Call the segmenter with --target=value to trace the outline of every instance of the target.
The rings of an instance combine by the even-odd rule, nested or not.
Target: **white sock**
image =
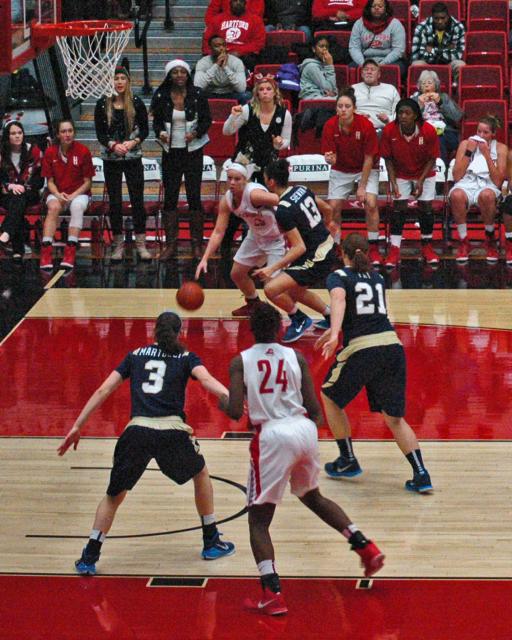
[[[270,560],[264,560],[257,564],[258,569],[260,574],[260,576],[276,573],[274,562],[275,561],[268,559]]]
[[[505,232],[505,238],[508,240],[512,240],[512,232]]]
[[[369,241],[378,241],[379,237],[379,232],[374,232],[368,231],[367,235]]]
[[[344,529],[342,533],[344,537],[348,540],[353,534],[359,530],[359,528],[353,523],[352,523],[348,525],[346,529]]]
[[[213,524],[216,522],[216,518],[215,514],[207,514],[209,515],[205,515],[201,516],[201,518],[202,524],[207,525]]]
[[[68,239],[67,242],[70,243],[78,243],[78,236],[76,236],[68,235]]]
[[[326,316],[330,315],[331,311],[330,305],[326,305],[325,309],[323,313],[324,316]]]
[[[493,224],[491,225],[485,225],[485,230],[487,233],[491,233],[493,234],[495,230],[495,225]]]
[[[45,243],[52,244],[53,240],[54,239],[50,236],[43,236],[42,243],[45,244]]]
[[[106,537],[104,533],[99,530],[93,529],[90,535],[90,539],[103,543]]]
[[[465,239],[467,236],[467,224],[463,223],[465,224],[458,224],[457,227],[459,237],[461,241]]]
[[[390,239],[391,243],[391,245],[396,247],[400,248],[401,244],[402,236],[400,235],[391,235]]]

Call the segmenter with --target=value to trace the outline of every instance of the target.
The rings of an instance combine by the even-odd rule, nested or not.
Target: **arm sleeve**
[[[94,115],[94,119],[96,134],[97,138],[101,145],[108,148],[110,140],[108,134],[108,128],[105,111],[105,98],[100,98],[97,102],[95,108]]]
[[[322,69],[319,65],[309,63],[303,73],[307,82],[318,87],[319,93],[323,96],[325,91],[333,89],[332,84],[334,80],[334,89],[336,89],[336,84],[334,66],[332,65],[328,65]],[[331,72],[334,77],[328,80],[327,79],[324,74],[324,69],[329,66],[331,67]]]
[[[137,137],[140,139],[141,143],[146,139],[149,134],[149,126],[148,115],[146,107],[143,101],[139,98],[135,97],[136,120],[139,132]]]
[[[465,47],[465,28],[459,21],[456,26],[456,35],[455,42],[456,46],[454,50],[450,50],[450,61],[455,60],[462,60],[464,55]]]
[[[130,377],[131,369],[131,354],[130,352],[118,366],[115,370],[119,373],[124,380]]]
[[[370,126],[366,128],[365,132],[364,151],[364,155],[372,155],[373,157],[378,156],[379,152],[379,144],[377,135],[374,127],[369,120],[367,121]]]
[[[42,188],[44,181],[41,175],[41,169],[42,153],[38,146],[34,145],[31,150],[31,163],[32,165],[29,177],[25,184],[25,187],[30,190],[38,191]]]
[[[349,53],[352,61],[358,65],[362,65],[365,61],[362,48],[362,41],[361,37],[362,29],[362,20],[357,20],[353,26],[350,37],[349,44]]]
[[[434,127],[430,126],[428,132],[428,150],[430,159],[437,159],[440,155],[440,150],[439,137]]]
[[[427,62],[432,62],[434,58],[433,53],[427,52],[426,47],[428,44],[428,26],[424,23],[420,23],[415,29],[412,44],[412,53],[411,60],[424,60]]]
[[[390,33],[391,41],[391,49],[387,55],[382,59],[380,60],[380,64],[392,64],[401,59],[404,55],[406,47],[406,35],[404,27],[398,19],[394,19],[391,24],[391,29]]]
[[[327,18],[335,13],[333,9],[328,7],[328,0],[314,0],[312,7],[312,16],[314,20],[322,19]]]
[[[281,136],[283,139],[283,143],[280,149],[288,149],[290,146],[291,137],[292,133],[292,117],[289,111],[287,109],[285,113],[283,128],[282,129]]]
[[[237,116],[230,115],[223,125],[223,135],[232,135],[236,133],[240,128],[248,122],[249,116],[249,107],[247,104],[243,106],[241,115]]]
[[[151,104],[151,108],[153,113],[153,129],[156,137],[158,138],[161,132],[165,130],[165,125],[164,120],[162,114],[162,101],[163,99],[159,91],[154,96]]]

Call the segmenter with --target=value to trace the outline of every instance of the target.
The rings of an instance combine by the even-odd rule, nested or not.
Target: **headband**
[[[179,67],[184,68],[190,76],[191,74],[191,70],[189,64],[185,61],[180,59],[176,59],[169,62],[165,65],[165,74],[168,75],[172,69]]]
[[[242,174],[245,178],[249,178],[249,173],[247,167],[242,164],[236,162],[232,162],[227,168],[226,171],[233,170],[237,172]]]

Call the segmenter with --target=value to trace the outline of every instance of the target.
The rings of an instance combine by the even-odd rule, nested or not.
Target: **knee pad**
[[[390,232],[391,235],[402,235],[403,228],[406,220],[406,210],[394,210],[391,215]]]
[[[88,199],[83,198],[79,197],[73,199],[69,207],[70,216],[69,227],[74,228],[82,229],[83,225],[83,220],[84,214],[88,206]]]

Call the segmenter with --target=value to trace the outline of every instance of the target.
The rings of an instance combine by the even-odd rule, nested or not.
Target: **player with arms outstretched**
[[[345,266],[329,275],[327,282],[331,304],[331,327],[316,341],[315,348],[321,349],[325,359],[333,356],[337,348],[340,330],[343,329],[343,349],[338,352],[322,386],[322,397],[328,422],[339,448],[340,455],[336,460],[325,465],[326,474],[334,478],[358,476],[362,470],[353,452],[350,423],[344,408],[355,398],[362,388],[366,388],[371,411],[381,412],[397,443],[413,468],[413,478],[405,483],[405,489],[421,493],[432,491],[431,479],[423,463],[422,456],[415,433],[404,418],[405,410],[406,365],[403,347],[388,318],[386,306],[384,281],[381,275],[370,270],[367,240],[357,233],[350,233],[342,243],[342,255]]]
[[[201,555],[206,560],[213,560],[234,553],[234,543],[222,541],[216,526],[213,502],[213,490],[207,468],[192,429],[185,421],[184,407],[186,386],[189,378],[197,379],[204,388],[218,397],[224,397],[228,390],[210,374],[197,355],[188,351],[178,340],[182,321],[176,313],[168,311],[156,318],[155,343],[138,348],[128,354],[123,361],[106,379],[87,402],[57,452],[62,456],[71,445],[76,451],[81,435],[81,429],[91,415],[125,379],[130,378],[131,402],[131,419],[115,446],[113,466],[106,494],[98,505],[91,535],[81,557],[75,564],[77,572],[83,575],[94,575],[102,544],[112,525],[115,515],[127,492],[133,488],[153,457],[164,474],[180,486],[193,478],[196,507],[202,523],[204,548]]]
[[[263,594],[260,602],[246,601],[246,606],[268,615],[279,615],[287,612],[287,607],[281,593],[280,580],[275,568],[275,556],[269,530],[277,504],[282,500],[288,481],[294,495],[320,518],[343,535],[361,559],[366,576],[372,575],[383,566],[384,557],[375,544],[368,540],[337,504],[321,495],[318,486],[318,477],[320,467],[316,423],[321,421],[321,409],[315,393],[310,373],[303,355],[278,343],[281,320],[279,312],[271,304],[263,303],[251,314],[250,325],[256,343],[232,360],[230,368],[230,396],[221,400],[221,405],[231,417],[238,420],[242,415],[246,396],[249,418],[256,431],[250,446],[251,463],[247,491],[251,547],[260,573]]]

